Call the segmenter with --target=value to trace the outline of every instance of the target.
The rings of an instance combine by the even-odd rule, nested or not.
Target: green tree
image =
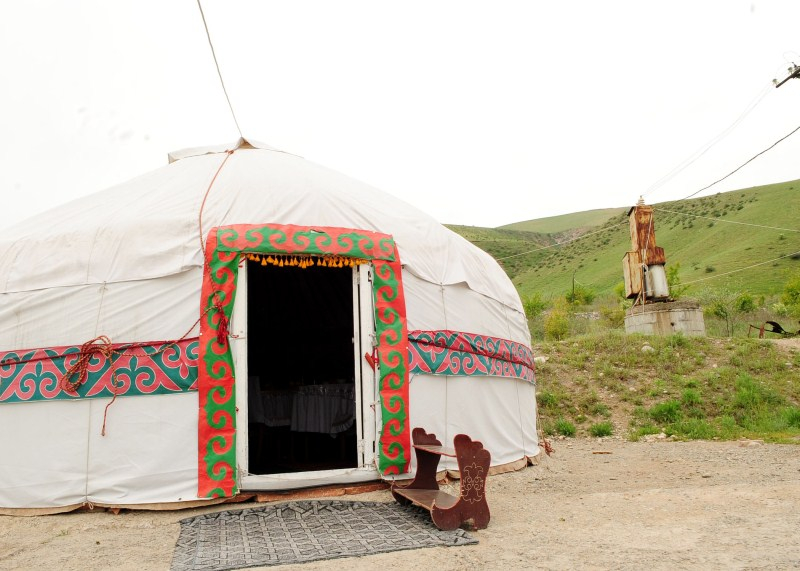
[[[595,292],[589,288],[580,284],[575,284],[574,288],[565,294],[565,300],[572,305],[589,305],[595,300]]]
[[[668,288],[672,299],[680,299],[689,287],[688,285],[682,285],[679,273],[680,271],[680,262],[669,265],[666,269],[666,275]]]
[[[796,315],[800,315],[800,273],[797,273],[788,280],[784,287],[784,291],[781,298],[781,302],[785,305],[789,313]]]
[[[560,340],[566,337],[569,333],[569,314],[566,305],[563,301],[558,301],[545,317],[544,322],[544,328],[545,336],[549,339],[556,340]]]
[[[701,295],[704,313],[718,318],[724,321],[727,336],[733,336],[737,319],[740,314],[747,313],[755,310],[755,303],[751,295],[745,292],[736,292],[723,288],[713,290],[705,290]]]
[[[536,292],[523,299],[523,306],[527,319],[533,319],[539,316],[547,306],[547,304],[542,298],[540,293]]]

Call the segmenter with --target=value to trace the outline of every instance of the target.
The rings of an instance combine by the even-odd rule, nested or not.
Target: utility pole
[[[789,75],[780,82],[776,79],[773,79],[773,83],[777,89],[788,81],[793,78],[800,78],[800,66],[798,66],[793,63],[791,67],[787,69]]]

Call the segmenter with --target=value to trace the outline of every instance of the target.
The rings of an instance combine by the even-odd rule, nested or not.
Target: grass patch
[[[576,434],[576,429],[575,425],[571,422],[563,418],[559,418],[555,423],[555,429],[556,433],[568,437],[574,437]]]
[[[681,407],[680,402],[673,400],[664,402],[656,404],[651,407],[649,411],[649,415],[654,421],[665,424],[677,422],[681,416]]]
[[[590,434],[595,437],[602,437],[611,436],[613,433],[613,426],[610,422],[606,421],[604,422],[596,423],[591,425],[589,429]]]

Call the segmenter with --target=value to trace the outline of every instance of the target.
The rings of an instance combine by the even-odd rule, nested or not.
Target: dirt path
[[[705,442],[627,442],[612,440],[569,440],[556,443],[556,454],[539,465],[517,473],[494,476],[488,481],[488,497],[493,517],[488,529],[476,533],[480,545],[457,548],[437,548],[280,567],[281,571],[337,569],[373,570],[378,569],[442,570],[481,569],[672,569],[800,569],[800,446]],[[79,513],[31,518],[0,517],[0,569],[77,569],[168,570],[180,519],[219,508],[175,512]],[[387,491],[351,497],[366,500],[390,500]]]

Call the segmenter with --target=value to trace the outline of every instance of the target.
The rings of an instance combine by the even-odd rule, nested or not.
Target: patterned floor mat
[[[258,566],[269,566],[438,546],[458,546],[478,543],[465,530],[441,531],[432,524],[429,513],[413,506],[404,506],[394,503],[327,501],[303,501],[239,510],[218,512],[181,520],[181,529],[173,557],[171,571],[220,571]]]

